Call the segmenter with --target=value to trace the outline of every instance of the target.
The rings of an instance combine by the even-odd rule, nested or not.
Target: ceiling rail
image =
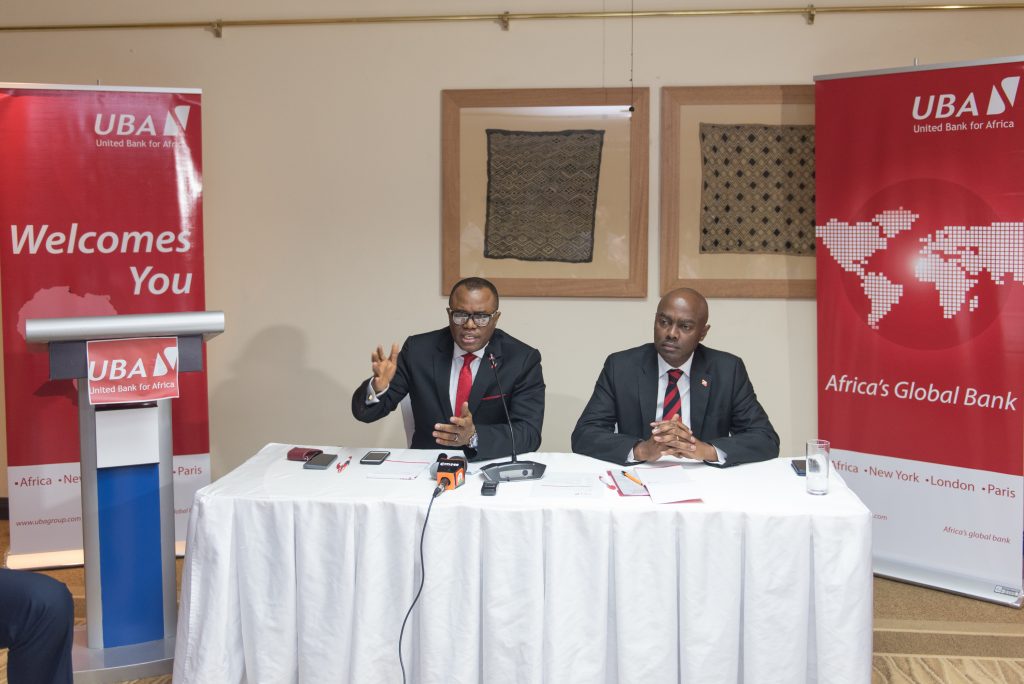
[[[363,16],[347,17],[210,20],[152,22],[128,22],[20,25],[0,26],[0,32],[43,32],[66,31],[134,30],[202,29],[210,31],[215,37],[222,37],[224,29],[261,27],[454,22],[494,22],[504,30],[508,30],[512,22],[537,20],[714,17],[729,16],[766,16],[793,15],[803,17],[808,24],[813,24],[817,16],[831,14],[1008,10],[1024,10],[1024,2],[1007,3],[919,4],[823,6],[808,5],[800,7],[691,9],[673,10],[516,13],[453,15]]]

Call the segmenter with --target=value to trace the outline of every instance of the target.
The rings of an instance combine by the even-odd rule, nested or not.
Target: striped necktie
[[[678,382],[684,372],[679,369],[668,369],[668,382],[663,403],[663,415],[662,419],[666,421],[680,414],[681,399],[678,386]]]

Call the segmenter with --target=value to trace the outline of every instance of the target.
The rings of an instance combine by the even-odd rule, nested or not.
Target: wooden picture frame
[[[706,254],[700,252],[701,154],[697,131],[701,123],[742,124],[814,124],[814,85],[770,86],[728,86],[662,87],[661,92],[661,237],[660,290],[662,294],[678,287],[693,287],[708,297],[731,298],[815,298],[815,260],[813,256],[792,256],[777,254]]]
[[[442,90],[442,295],[447,295],[455,282],[466,276],[482,276],[494,282],[502,296],[563,297],[647,297],[647,248],[649,140],[649,91],[645,88],[583,89]],[[484,245],[489,196],[487,130],[496,128],[520,131],[557,133],[562,129],[600,129],[603,142],[593,215],[591,262],[577,263],[485,257]]]

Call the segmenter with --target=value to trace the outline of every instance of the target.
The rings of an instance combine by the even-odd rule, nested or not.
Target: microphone
[[[514,435],[514,430],[511,421],[504,393],[501,387],[497,372],[497,363],[494,355],[491,352],[488,357],[489,364],[492,370],[499,393],[507,423],[510,429],[511,447],[512,451],[511,456],[511,463],[517,463],[517,457]]]
[[[486,479],[493,481],[529,480],[542,478],[547,464],[531,461],[518,461],[515,444],[514,431],[504,394],[497,370],[497,364],[494,354],[490,353],[488,357],[489,364],[493,372],[506,419],[510,432],[512,454],[510,461],[487,464],[481,468]]]
[[[468,467],[467,459],[459,456],[450,456],[443,453],[438,456],[436,463],[436,476],[437,488],[435,496],[442,491],[451,490],[459,487],[463,485],[465,481],[465,474]]]

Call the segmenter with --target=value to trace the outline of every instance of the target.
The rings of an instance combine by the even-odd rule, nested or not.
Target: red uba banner
[[[818,77],[816,87],[817,268],[819,436],[831,440],[834,466],[873,513],[873,566],[876,573],[1020,608],[1023,599],[1021,542],[1024,522],[1024,176],[1020,171],[1024,153],[1024,63],[1018,59],[982,64],[910,68],[902,71]]]
[[[0,261],[7,426],[8,464],[17,467],[78,461],[77,394],[71,381],[48,381],[48,359],[44,349],[29,349],[24,340],[25,319],[33,318],[196,311],[205,309],[203,261],[201,95],[197,93],[154,90],[0,86]],[[175,455],[209,453],[206,373],[186,373],[180,377],[180,398],[173,406],[173,442]]]
[[[179,397],[177,337],[164,338],[147,338],[95,341],[87,342],[88,383],[90,403],[94,405],[152,401]]]
[[[1009,62],[821,80],[816,85],[819,362],[819,418],[821,435],[846,450],[1018,476],[1024,471],[1024,163],[1024,62]]]

